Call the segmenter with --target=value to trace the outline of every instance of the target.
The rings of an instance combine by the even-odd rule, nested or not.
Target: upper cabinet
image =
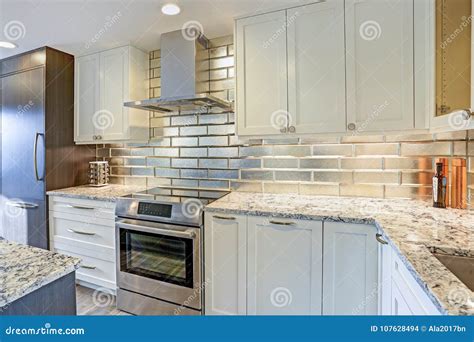
[[[147,141],[149,137],[149,117],[148,112],[130,108],[124,107],[124,102],[147,98],[148,86],[148,64],[147,54],[131,46],[126,46],[76,58],[75,83],[75,141],[79,144],[130,141]]]
[[[471,26],[472,12],[472,0],[433,0],[433,7],[435,22],[435,68],[436,72],[435,83],[436,92],[435,97],[436,102],[431,121],[432,128],[439,130],[458,130],[474,128],[474,122],[471,118],[474,105],[471,86],[472,64],[472,30]]]
[[[406,130],[415,128],[414,95],[414,22],[413,0],[386,1],[374,0],[346,0],[346,41],[347,109],[348,129],[360,131]]]
[[[249,135],[295,133],[340,132],[345,130],[344,20],[344,0],[331,0],[325,2],[236,20],[237,119],[239,135]]]
[[[237,134],[243,136],[273,135],[278,136],[299,135],[321,133],[356,134],[371,134],[385,132],[397,132],[409,130],[428,131],[430,127],[430,112],[434,107],[434,64],[429,61],[434,55],[430,36],[435,31],[432,18],[434,11],[433,0],[416,1],[412,0],[327,0],[264,14],[236,19],[235,35],[237,79]]]
[[[288,27],[287,32],[288,62],[288,110],[290,117],[289,125],[291,133],[309,133],[344,132],[346,124],[345,105],[345,98],[346,94],[344,66],[345,62],[344,29],[344,0],[336,0],[313,4],[299,8],[290,9],[286,11]]]
[[[239,134],[257,135],[262,134],[277,134],[287,128],[288,89],[287,42],[285,33],[276,33],[286,26],[286,10],[238,20],[236,25],[237,67],[237,111],[239,115],[237,123]]]

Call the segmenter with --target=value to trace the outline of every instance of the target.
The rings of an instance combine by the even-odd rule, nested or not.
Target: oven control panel
[[[171,218],[172,210],[172,205],[163,204],[157,203],[139,202],[137,215],[142,215],[153,216],[158,217]]]

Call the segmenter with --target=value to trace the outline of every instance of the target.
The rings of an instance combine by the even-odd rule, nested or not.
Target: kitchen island
[[[75,272],[79,266],[80,259],[25,245],[0,239],[0,315],[76,315]]]

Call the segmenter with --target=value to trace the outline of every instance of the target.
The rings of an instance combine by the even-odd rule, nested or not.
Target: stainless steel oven
[[[193,203],[193,209],[200,209],[190,216],[185,203],[169,203],[162,201],[125,198],[117,200],[116,211],[116,223],[117,305],[119,309],[138,315],[200,315],[202,310],[202,208]]]
[[[197,228],[142,221],[126,219],[121,219],[116,222],[117,250],[118,286],[123,289],[146,295],[172,303],[189,307],[201,311],[201,296],[195,294],[200,293],[201,279],[201,229]]]

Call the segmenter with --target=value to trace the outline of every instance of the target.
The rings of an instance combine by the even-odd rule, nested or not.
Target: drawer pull
[[[97,234],[95,233],[80,231],[72,229],[68,229],[69,232],[81,235],[93,236]]]
[[[377,232],[376,236],[376,240],[380,243],[384,245],[386,245],[389,243],[383,239],[382,238],[383,235],[382,234],[378,234]]]
[[[93,210],[96,208],[90,207],[81,206],[75,205],[67,205],[67,207],[76,209],[89,210]]]
[[[85,265],[81,265],[80,268],[88,269],[93,270],[97,268],[96,266]]]
[[[12,206],[23,209],[34,209],[38,208],[38,205],[34,203],[22,202],[6,202],[7,205]]]
[[[235,217],[231,217],[221,216],[215,215],[214,218],[222,220],[236,220],[236,218]]]
[[[287,226],[291,226],[295,224],[294,222],[283,222],[270,220],[269,223],[271,224],[278,225]]]

